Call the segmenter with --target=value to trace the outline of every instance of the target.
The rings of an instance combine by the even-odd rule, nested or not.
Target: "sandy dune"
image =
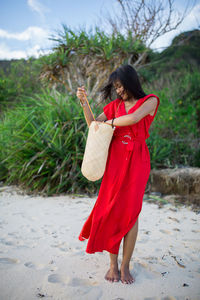
[[[157,205],[144,201],[142,212],[139,219],[139,232],[135,250],[131,263],[131,272],[135,279],[135,283],[128,285],[120,283],[110,283],[105,280],[104,276],[109,267],[109,255],[106,250],[102,253],[88,254],[85,251],[87,241],[80,242],[77,237],[97,198],[86,198],[67,196],[51,197],[47,198],[24,195],[20,195],[16,190],[10,187],[3,187],[0,192],[0,300],[30,300],[40,298],[58,300],[155,300],[161,299],[196,300],[200,298],[200,215],[187,207],[176,208],[170,204],[166,204],[163,208],[159,209]],[[121,262],[122,250],[122,242],[119,254],[119,262]]]

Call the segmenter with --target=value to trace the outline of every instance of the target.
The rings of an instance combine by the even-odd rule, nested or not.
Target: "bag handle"
[[[85,93],[84,92],[84,97],[87,104],[89,108],[91,114],[95,122],[95,118],[90,106],[89,102]],[[85,113],[86,120],[87,118],[87,117]],[[88,121],[89,120],[87,120],[87,121]]]
[[[95,122],[95,120],[96,120],[90,106],[89,102],[85,93],[84,94],[85,101],[86,101],[89,108],[91,114]],[[122,102],[122,100],[121,100],[118,105],[117,109],[115,113],[115,118],[118,111],[119,107]],[[86,118],[87,120],[87,117]]]

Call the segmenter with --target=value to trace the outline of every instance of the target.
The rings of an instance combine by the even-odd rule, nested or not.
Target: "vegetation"
[[[0,66],[0,110],[3,110],[16,104],[20,99],[22,95],[30,95],[37,92],[41,89],[41,84],[39,78],[40,68],[41,64],[40,63],[40,59],[37,60],[33,58],[29,58],[28,60],[20,59],[22,60],[5,61],[1,61]]]
[[[10,110],[5,114],[3,122],[0,123],[0,146],[1,150],[0,157],[1,164],[0,171],[0,176],[1,180],[5,180],[8,184],[13,183],[19,184],[25,187],[29,187],[33,191],[39,191],[50,195],[55,193],[68,192],[77,192],[84,191],[90,193],[95,192],[95,185],[88,182],[81,174],[80,170],[86,138],[86,124],[83,119],[82,112],[79,104],[74,97],[61,95],[60,93],[46,90],[42,94],[38,94],[33,97],[24,98],[15,109]]]
[[[81,174],[80,168],[84,151],[87,132],[87,128],[79,102],[75,96],[75,88],[82,83],[81,79],[85,73],[83,67],[87,72],[88,92],[94,114],[98,115],[102,109],[103,104],[99,105],[94,101],[95,97],[91,97],[93,90],[95,95],[98,90],[95,86],[95,77],[90,76],[94,69],[96,74],[105,67],[104,77],[108,74],[110,69],[106,70],[109,62],[114,63],[114,57],[120,63],[127,62],[129,55],[135,51],[135,55],[146,48],[139,42],[133,45],[129,39],[118,35],[114,35],[110,37],[99,31],[92,34],[81,32],[75,34],[66,28],[65,36],[58,38],[59,47],[51,54],[37,60],[31,59],[27,61],[22,60],[11,63],[10,68],[2,68],[0,79],[0,105],[3,110],[0,123],[0,180],[8,184],[16,183],[29,188],[33,191],[45,193],[49,195],[57,193],[70,192],[77,193],[81,192],[90,193],[95,193],[99,186],[99,182],[93,183],[87,181]],[[199,86],[200,79],[198,46],[199,42],[199,30],[175,38],[171,46],[161,53],[148,52],[145,66],[141,65],[138,69],[146,93],[156,93],[160,98],[161,102],[157,116],[150,130],[150,136],[147,142],[150,152],[152,168],[160,168],[186,166],[200,166],[199,134],[200,122],[200,115]],[[85,58],[85,64],[78,68],[80,77],[68,77],[73,70],[72,62],[76,62],[75,66]],[[48,81],[40,81],[46,78],[52,83],[48,86]],[[69,73],[65,72],[63,76],[61,71],[69,69]],[[99,62],[95,69],[95,62]],[[91,61],[93,66],[89,68]]]
[[[138,39],[133,40],[130,32],[127,36],[119,33],[114,33],[109,35],[97,28],[96,27],[95,32],[90,31],[89,34],[83,30],[78,31],[74,31],[63,24],[63,29],[58,34],[58,36],[52,38],[57,44],[52,54],[43,58],[43,64],[41,78],[48,86],[53,87],[61,91],[73,94],[76,92],[77,86],[85,85],[90,96],[94,98],[98,98],[99,90],[109,74],[110,73],[119,66],[124,63],[134,63],[138,58],[140,53],[144,52],[145,48],[144,44]]]

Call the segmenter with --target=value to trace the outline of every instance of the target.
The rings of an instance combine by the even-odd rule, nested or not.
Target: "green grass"
[[[33,97],[26,98],[13,110],[8,110],[0,124],[0,147],[2,150],[0,154],[0,171],[0,180],[4,181],[8,184],[19,184],[33,191],[42,192],[49,195],[64,192],[76,193],[83,192],[90,194],[96,191],[98,183],[92,184],[83,177],[80,169],[86,141],[87,131],[87,127],[83,117],[83,112],[76,98],[47,91]]]

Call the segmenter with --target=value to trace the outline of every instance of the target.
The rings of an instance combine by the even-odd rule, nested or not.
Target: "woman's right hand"
[[[83,85],[82,87],[78,87],[77,92],[76,94],[79,99],[81,103],[82,106],[86,101],[85,96],[87,96],[85,89],[85,88]]]

